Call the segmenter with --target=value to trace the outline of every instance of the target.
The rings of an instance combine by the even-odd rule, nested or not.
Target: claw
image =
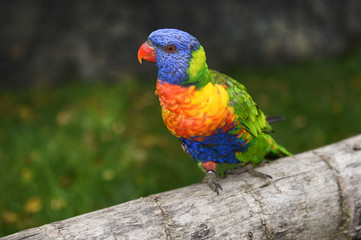
[[[216,173],[212,171],[208,171],[202,181],[202,182],[207,183],[208,186],[215,192],[219,195],[219,190],[222,190],[222,188],[217,179]]]
[[[247,172],[251,175],[255,177],[260,177],[265,179],[268,178],[273,178],[270,175],[256,171],[252,166],[251,164],[247,164],[247,165],[238,166],[233,169],[230,169],[225,172],[226,175],[239,174],[246,172]]]
[[[242,165],[243,166],[238,166],[232,169],[229,169],[225,171],[225,175],[237,175],[242,173],[247,172],[247,168],[246,167]]]
[[[272,178],[270,175],[256,171],[252,166],[253,165],[247,164],[249,165],[246,165],[247,172],[251,175],[255,177],[260,177],[265,179],[269,178],[273,179]]]

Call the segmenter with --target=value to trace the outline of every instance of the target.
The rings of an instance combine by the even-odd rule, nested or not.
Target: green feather
[[[272,131],[272,127],[270,125],[266,120],[265,114],[261,111],[248,93],[244,85],[231,78],[226,75],[213,70],[209,70],[210,77],[210,81],[214,84],[226,85],[226,89],[229,95],[230,101],[230,106],[234,107],[235,113],[238,117],[238,119],[241,123],[253,136],[257,136],[263,132],[268,132]]]
[[[236,116],[241,124],[250,134],[254,136],[252,140],[253,144],[244,152],[236,153],[237,159],[245,163],[252,162],[252,164],[256,165],[263,161],[265,156],[272,159],[284,156],[288,156],[292,155],[283,147],[276,143],[274,139],[267,133],[272,132],[272,126],[267,122],[266,117],[248,93],[244,85],[225,75],[213,70],[209,70],[210,80],[213,84],[225,85],[230,99],[229,105],[234,107]]]

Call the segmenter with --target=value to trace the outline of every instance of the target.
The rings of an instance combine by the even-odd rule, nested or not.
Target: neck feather
[[[187,76],[188,78],[186,82],[185,80],[185,85],[194,85],[198,87],[199,88],[201,88],[206,85],[209,81],[209,74],[208,67],[206,61],[206,57],[205,52],[202,46],[197,50],[193,51],[191,59],[189,63],[189,67],[187,72]]]

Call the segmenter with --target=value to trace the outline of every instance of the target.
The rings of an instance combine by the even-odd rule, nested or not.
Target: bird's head
[[[183,31],[175,29],[159,29],[150,34],[147,41],[141,46],[138,52],[138,59],[141,63],[143,59],[151,62],[155,62],[158,69],[158,78],[163,81],[173,84],[185,85],[194,84],[198,85],[199,81],[205,81],[205,75],[208,75],[208,71],[205,54],[203,48],[195,37]]]

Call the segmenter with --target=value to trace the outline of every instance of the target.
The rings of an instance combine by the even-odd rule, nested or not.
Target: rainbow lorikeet
[[[142,59],[155,63],[158,68],[158,77],[156,87],[156,93],[159,97],[164,122],[170,132],[180,140],[183,148],[206,174],[204,180],[212,190],[218,193],[221,187],[217,180],[216,171],[218,163],[241,163],[242,167],[238,168],[247,171],[253,176],[268,177],[268,175],[255,171],[250,164],[257,165],[266,157],[278,158],[284,156],[291,155],[285,148],[276,143],[274,139],[267,133],[273,131],[264,114],[255,103],[242,84],[231,78],[214,70],[208,69],[205,52],[203,48],[195,37],[183,31],[175,29],[159,29],[150,34],[147,41],[141,46],[138,52],[138,58],[141,64]]]

